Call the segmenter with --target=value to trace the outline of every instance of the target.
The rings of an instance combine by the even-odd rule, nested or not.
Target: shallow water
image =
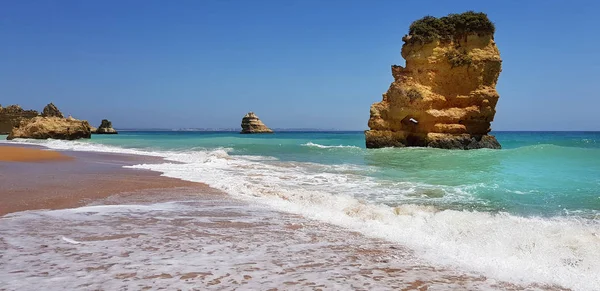
[[[555,284],[579,290],[600,289],[600,281],[596,278],[600,270],[600,180],[600,133],[571,132],[499,132],[495,134],[503,146],[502,150],[456,151],[416,148],[366,150],[364,146],[364,135],[358,132],[294,132],[255,136],[232,133],[165,132],[123,132],[116,136],[95,136],[89,141],[27,141],[58,149],[116,152],[162,156],[175,163],[132,166],[162,172],[167,176],[206,183],[241,199],[333,224],[370,236],[406,246],[418,257],[434,265],[476,272],[492,278],[519,283]]]

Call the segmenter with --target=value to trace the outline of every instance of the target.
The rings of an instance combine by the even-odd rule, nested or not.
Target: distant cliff
[[[14,127],[20,124],[21,121],[33,118],[39,115],[39,112],[32,110],[26,110],[22,109],[19,105],[11,105],[4,108],[0,104],[0,134],[9,134]]]
[[[414,146],[454,149],[501,148],[495,137],[488,135],[495,113],[495,109],[499,96],[495,88],[501,69],[501,57],[494,41],[495,28],[484,13],[467,12],[462,14],[453,14],[440,18],[429,16],[414,22],[410,27],[409,32],[403,39],[402,56],[406,61],[406,67],[392,66],[392,73],[394,80],[380,102],[373,104],[370,111],[369,130],[365,132],[367,148]]]

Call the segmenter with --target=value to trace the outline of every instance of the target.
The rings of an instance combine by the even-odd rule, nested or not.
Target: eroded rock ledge
[[[66,118],[56,117],[46,117],[38,116],[31,119],[22,120],[19,126],[14,128],[6,139],[10,140],[17,138],[47,139],[49,138],[67,140],[73,140],[83,138],[90,138],[91,135],[90,126],[88,122],[84,120],[78,120],[71,117]]]
[[[43,110],[41,114],[34,110],[23,110],[19,105],[12,105],[5,108],[0,107],[0,129],[2,133],[9,133],[7,139],[10,140],[17,138],[48,139],[48,138],[72,140],[83,138],[90,138],[91,131],[89,123],[84,120],[78,120],[71,117],[65,118],[58,108],[53,103],[49,103]]]
[[[403,38],[402,56],[406,61],[406,67],[392,66],[393,82],[381,101],[372,105],[368,125],[370,129],[365,132],[367,148],[396,147],[413,146],[452,149],[467,149],[490,148],[497,149],[501,147],[495,137],[488,134],[495,114],[495,109],[499,96],[495,88],[501,69],[501,58],[493,37],[495,30],[494,26],[484,13],[467,12],[462,14],[453,14],[442,18],[426,17],[413,23],[410,28],[408,35]]]

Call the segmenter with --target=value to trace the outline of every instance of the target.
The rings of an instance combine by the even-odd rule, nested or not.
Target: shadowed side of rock
[[[268,133],[273,133],[273,131],[264,124],[253,112],[250,112],[244,116],[241,123],[242,131],[239,133],[245,134]]]
[[[12,130],[12,129],[20,124],[22,120],[28,120],[35,117],[40,114],[35,110],[26,110],[22,109],[19,105],[11,105],[4,108],[0,105],[0,134],[9,134]]]
[[[56,106],[52,103],[51,103],[47,105],[43,108],[42,115],[44,117],[55,117],[64,118],[63,114],[62,114]]]

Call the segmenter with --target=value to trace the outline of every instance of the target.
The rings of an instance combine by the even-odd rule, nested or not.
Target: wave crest
[[[320,148],[324,149],[341,148],[347,148],[360,149],[360,147],[349,145],[333,145],[329,146],[327,145],[323,145],[311,142],[307,142],[309,143],[302,144],[302,146],[309,147]]]

